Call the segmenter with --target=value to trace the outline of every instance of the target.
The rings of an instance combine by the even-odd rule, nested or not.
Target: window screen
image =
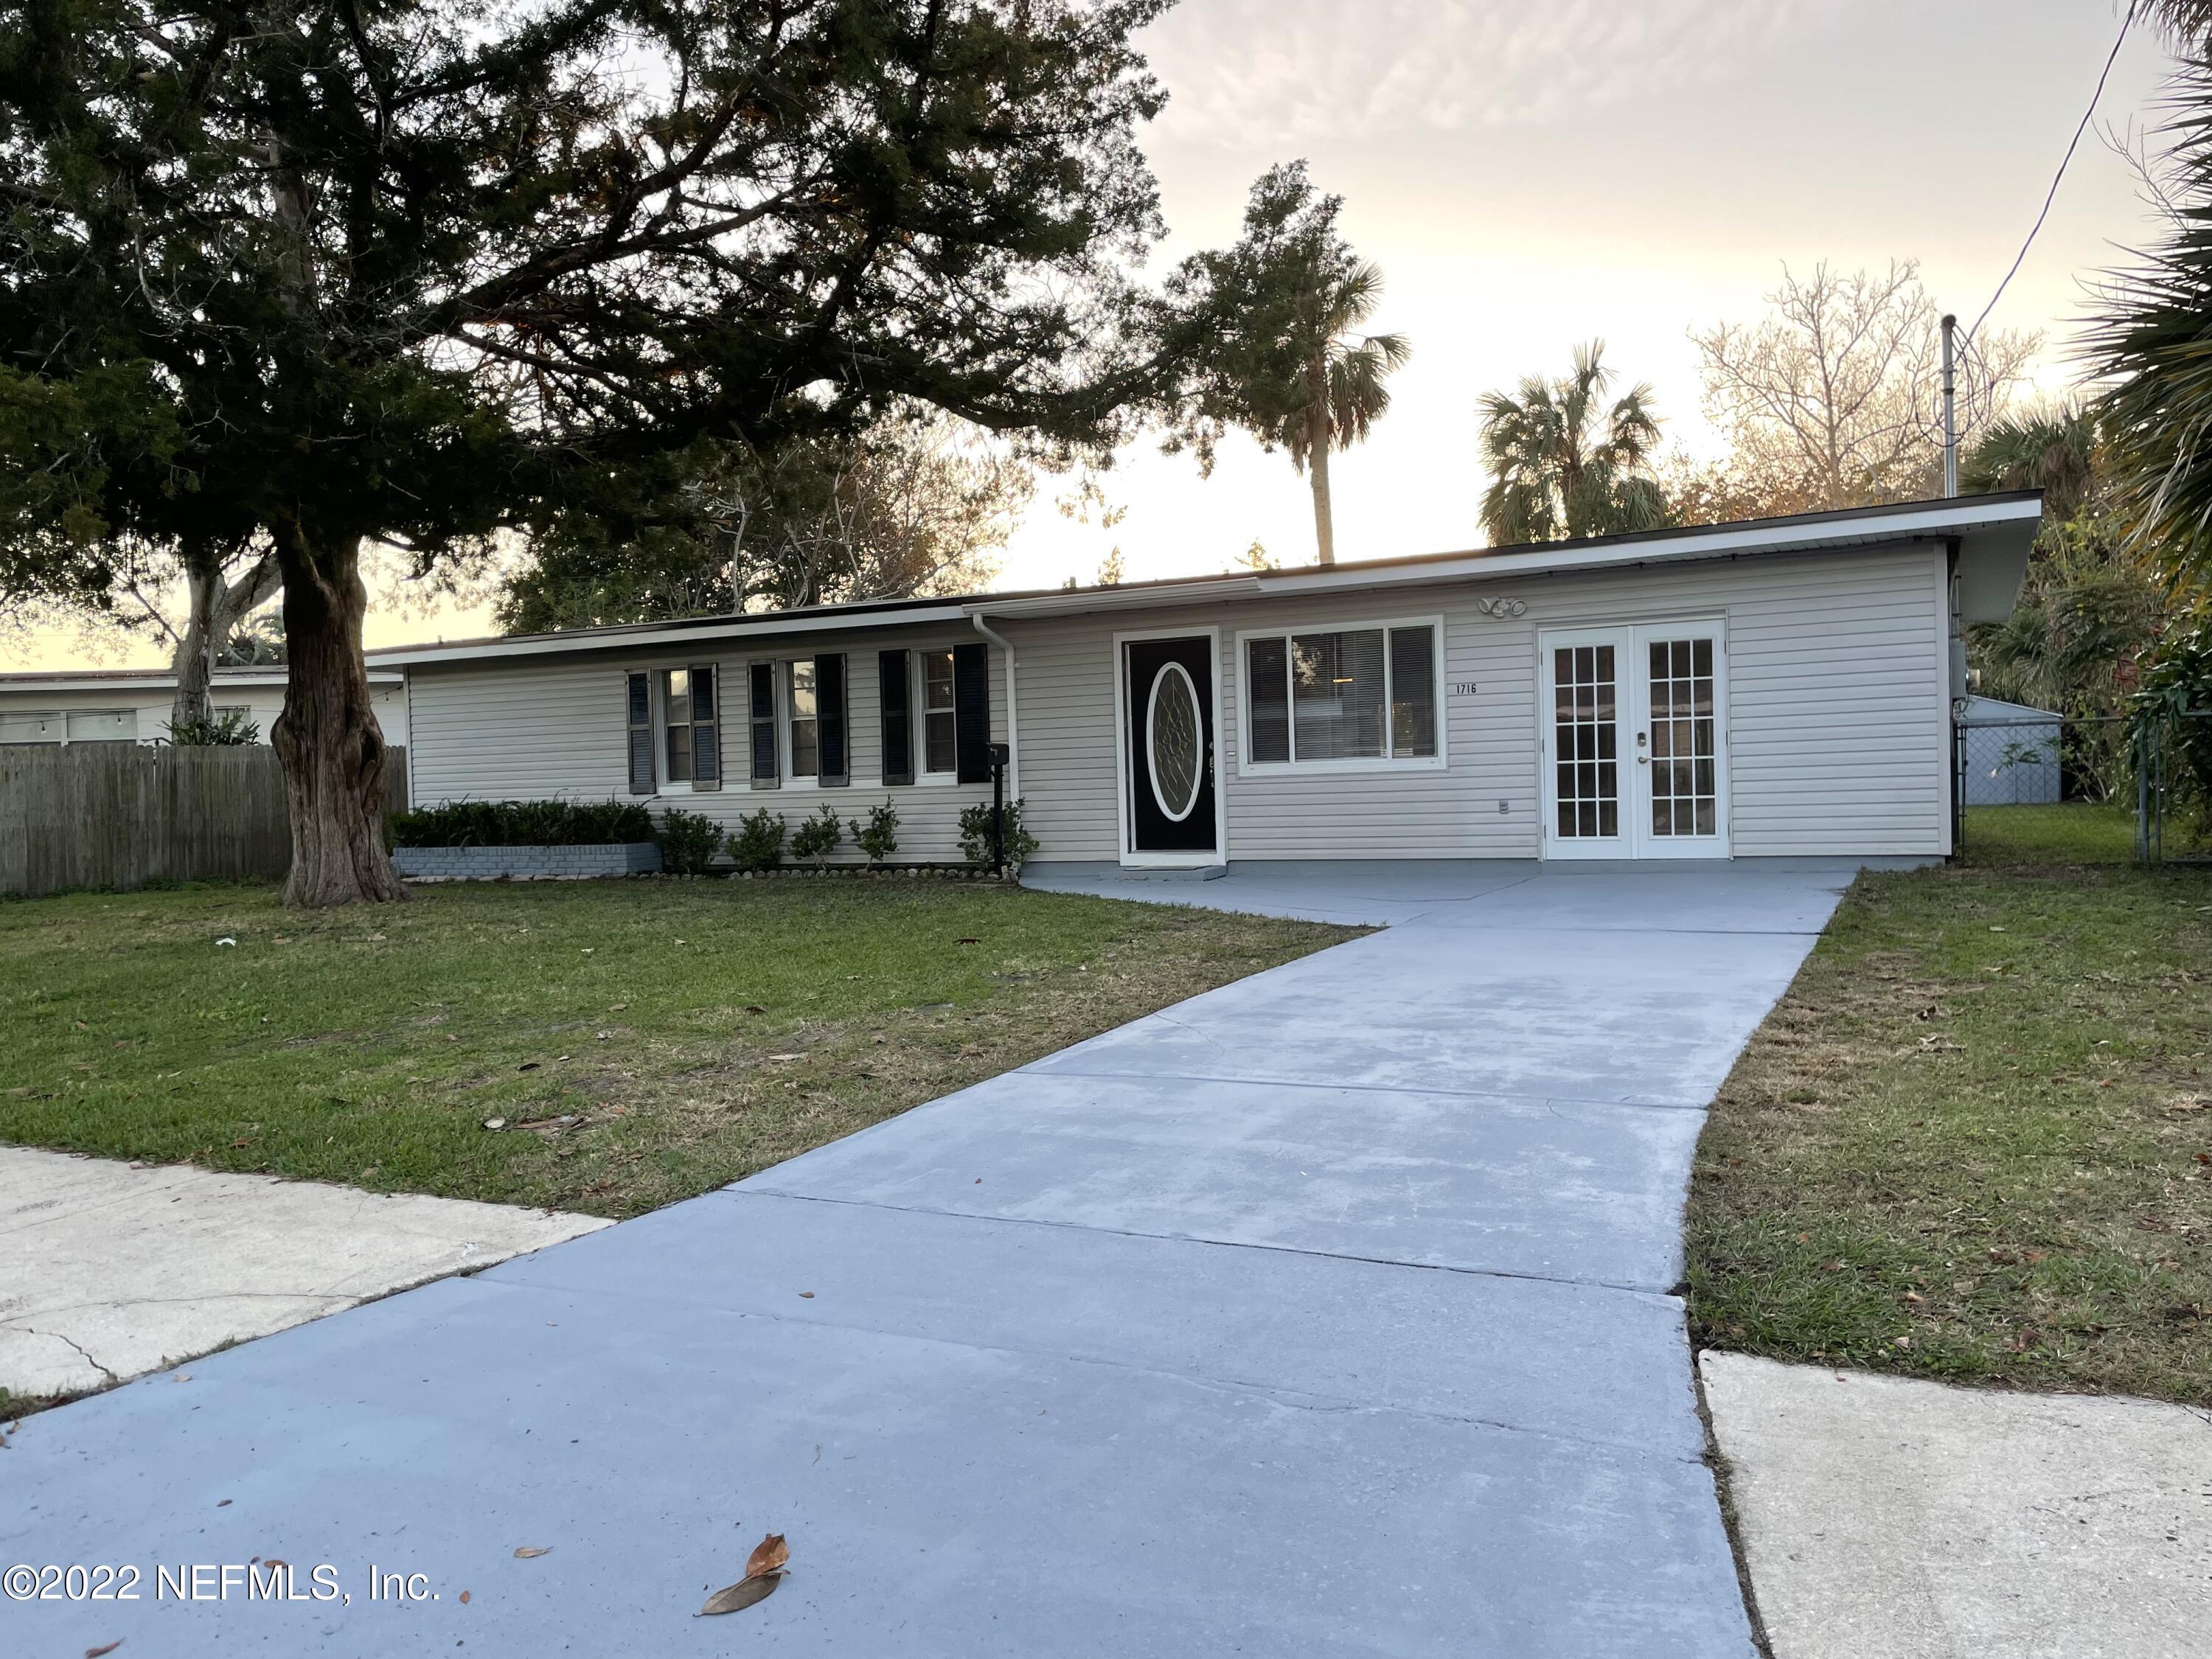
[[[812,659],[801,659],[789,664],[790,773],[795,779],[817,776],[819,767],[818,719],[816,665]]]
[[[954,697],[954,659],[951,650],[921,653],[923,675],[924,769],[931,773],[953,773],[957,769],[957,723]]]
[[[1246,692],[1249,706],[1249,763],[1260,765],[1435,757],[1439,754],[1437,682],[1438,641],[1433,623],[1248,636],[1245,645]]]

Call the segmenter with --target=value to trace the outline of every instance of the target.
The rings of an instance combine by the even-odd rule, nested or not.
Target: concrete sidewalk
[[[142,1166],[29,1149],[0,1146],[0,1388],[28,1398],[91,1390],[448,1274],[467,1272],[611,1224],[597,1218],[209,1171],[186,1165]]]
[[[1680,1207],[1703,1105],[1802,959],[1851,870],[1830,866],[1633,871],[1353,866],[1182,885],[1126,883],[1126,895],[1394,922],[1388,930],[1213,992],[698,1199],[464,1279],[447,1280],[203,1361],[189,1387],[130,1387],[28,1420],[5,1457],[24,1509],[0,1514],[5,1560],[224,1561],[327,1565],[353,1602],[0,1606],[0,1630],[64,1653],[129,1636],[162,1653],[409,1654],[694,1651],[974,1656],[1749,1656],[1753,1644],[1703,1448],[1679,1301]],[[766,1531],[790,1539],[789,1582],[759,1607],[702,1626],[692,1616]],[[366,1602],[369,1565],[423,1577],[425,1601]]]
[[[1754,1588],[1776,1659],[2203,1659],[2212,1643],[2212,1413],[2152,1401],[1985,1391],[1709,1352],[1699,1363]]]

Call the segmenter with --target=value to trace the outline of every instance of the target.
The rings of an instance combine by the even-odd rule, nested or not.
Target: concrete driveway
[[[1680,1303],[1679,1209],[1704,1103],[1799,963],[1851,872],[1844,865],[1624,870],[1402,865],[1305,866],[1176,884],[1063,868],[1034,884],[1393,925],[1378,933],[1209,994],[702,1198],[492,1269],[377,1303],[27,1421],[1,1457],[0,1563],[137,1565],[138,1601],[0,1603],[0,1636],[13,1652],[71,1655],[117,1638],[161,1654],[826,1653],[854,1656],[1723,1656],[1753,1651],[1697,1420]],[[156,1601],[155,1568],[274,1559],[307,1598],[316,1567],[351,1601],[251,1600]],[[722,1620],[692,1616],[769,1531],[788,1536],[792,1571],[772,1599]],[[421,1576],[404,1600],[370,1599],[371,1571]]]

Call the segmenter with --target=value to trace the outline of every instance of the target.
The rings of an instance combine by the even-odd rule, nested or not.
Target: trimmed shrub
[[[959,839],[963,854],[972,866],[988,869],[993,861],[993,808],[989,803],[981,803],[962,810],[959,819]],[[1004,810],[1004,855],[1007,870],[1017,872],[1038,848],[1039,841],[1024,828],[1022,800],[1007,802]]]
[[[556,846],[635,843],[656,840],[653,821],[643,805],[629,801],[572,802],[557,800],[453,803],[393,815],[389,823],[391,844],[397,847]]]
[[[763,807],[744,817],[729,842],[728,849],[741,872],[762,872],[776,867],[781,861],[787,829],[786,819]]]
[[[713,821],[702,815],[673,808],[662,814],[655,836],[660,847],[662,867],[665,872],[690,875],[706,874],[724,842],[723,833]]]
[[[865,821],[853,820],[850,826],[855,844],[872,864],[878,864],[898,849],[897,831],[900,819],[896,808],[887,802],[872,808]]]
[[[819,867],[843,840],[842,824],[834,808],[825,802],[791,834],[790,848],[795,858],[811,860]]]

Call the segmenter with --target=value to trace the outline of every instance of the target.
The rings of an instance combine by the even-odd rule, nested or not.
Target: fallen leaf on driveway
[[[755,1605],[774,1593],[781,1581],[781,1575],[773,1573],[748,1578],[714,1592],[702,1607],[701,1616],[726,1614]]]
[[[85,1650],[84,1659],[98,1659],[116,1650],[122,1644],[119,1639],[105,1644],[90,1648]]]
[[[516,1559],[532,1559],[542,1556],[549,1553],[550,1547],[519,1547],[513,1552]]]
[[[459,1594],[459,1601],[463,1604],[468,1604],[471,1601],[471,1592],[465,1589]]]
[[[753,1577],[779,1571],[788,1563],[788,1550],[784,1534],[766,1534],[748,1558],[745,1566],[745,1577]]]

